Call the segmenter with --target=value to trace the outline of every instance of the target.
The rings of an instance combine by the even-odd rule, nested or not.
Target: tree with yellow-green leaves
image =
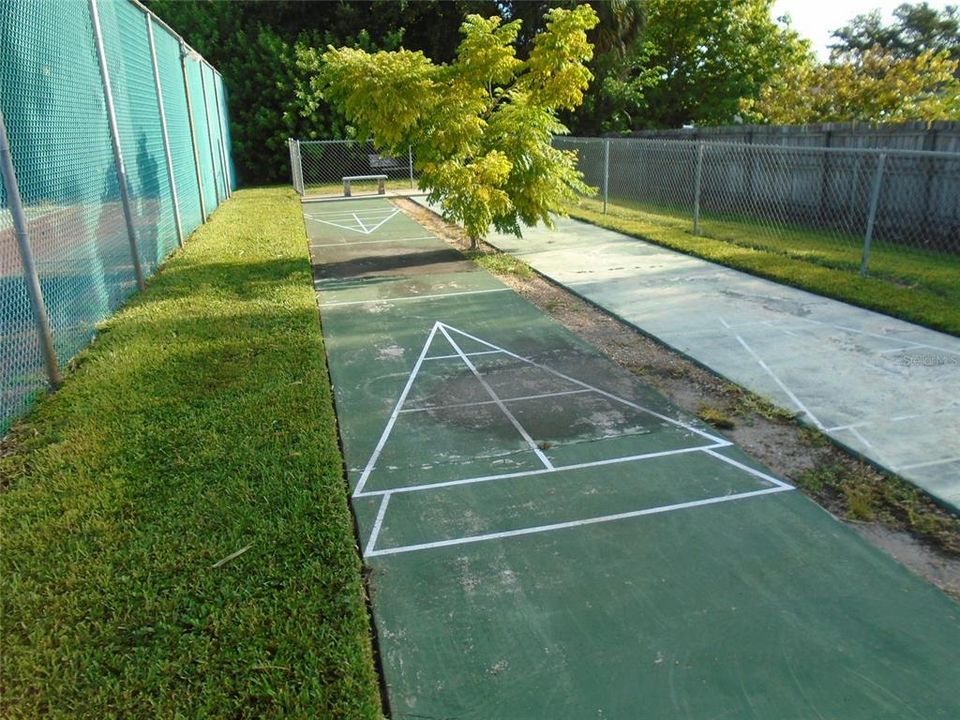
[[[754,120],[783,124],[863,120],[877,122],[891,122],[913,120],[935,121],[960,118],[960,78],[955,77],[959,62],[950,59],[947,52],[924,51],[915,57],[900,57],[876,47],[855,54],[835,55],[829,64],[806,63],[795,66],[762,88],[758,99],[743,102],[744,114]]]
[[[576,192],[588,190],[576,168],[576,155],[551,147],[551,136],[568,132],[556,113],[579,107],[592,76],[586,65],[593,53],[585,34],[597,24],[597,15],[588,4],[569,9],[549,10],[544,30],[535,37],[528,59],[522,62],[514,50],[521,22],[469,15],[461,27],[463,38],[452,63],[436,64],[422,53],[405,50],[372,53],[350,48],[330,48],[320,56],[312,49],[301,54],[300,63],[317,69],[308,90],[340,110],[362,138],[369,138],[385,154],[403,155],[412,147],[421,189],[427,190],[430,202],[438,202],[447,218],[464,226],[474,246],[491,228],[520,235],[522,225],[551,224],[551,214],[561,214]]]

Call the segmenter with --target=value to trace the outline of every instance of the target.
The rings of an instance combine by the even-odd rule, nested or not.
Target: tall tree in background
[[[942,11],[931,7],[925,2],[915,4],[904,3],[894,10],[894,20],[890,25],[884,24],[879,10],[856,16],[848,24],[831,34],[837,40],[830,47],[835,56],[858,56],[876,48],[896,59],[918,58],[925,51],[946,52],[952,60],[960,60],[960,10],[955,6],[948,5]]]
[[[960,118],[960,20],[956,7],[949,6],[941,12],[922,4],[903,4],[894,11],[894,23],[885,26],[878,11],[858,16],[832,34],[839,41],[833,44],[829,63],[796,65],[767,83],[756,100],[745,99],[742,105],[745,115],[755,121],[785,124],[842,121],[896,122],[913,120],[934,121]]]
[[[738,112],[741,98],[757,97],[763,84],[800,62],[805,62],[809,51],[807,42],[771,17],[772,0],[644,0],[632,17],[638,24],[625,51],[617,47],[599,56],[594,63],[599,80],[585,106],[586,112],[572,123],[576,131],[589,132],[680,126],[687,123],[720,124],[733,122]]]
[[[795,67],[763,88],[757,100],[743,102],[744,115],[755,121],[782,124],[855,121],[898,122],[913,120],[935,121],[960,118],[960,80],[956,76],[958,61],[950,60],[946,52],[923,51],[918,57],[898,58],[876,47],[853,55],[835,55],[830,63]]]

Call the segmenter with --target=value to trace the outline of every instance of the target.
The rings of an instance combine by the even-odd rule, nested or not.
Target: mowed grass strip
[[[795,228],[773,233],[763,225],[704,218],[699,237],[692,234],[692,220],[664,210],[660,213],[650,208],[621,203],[609,205],[607,214],[602,213],[602,202],[587,197],[567,209],[572,217],[739,270],[960,336],[960,257],[879,243],[872,253],[868,277],[859,276],[860,247],[813,231],[805,234]]]
[[[354,538],[299,204],[286,188],[238,191],[131,302],[103,327],[95,343],[81,354],[61,391],[41,402],[4,442],[0,499],[2,509],[0,713],[3,717],[124,718],[368,718],[380,716],[380,701]]]

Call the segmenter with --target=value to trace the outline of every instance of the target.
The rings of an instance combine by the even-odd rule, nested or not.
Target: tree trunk
[[[479,249],[479,241],[477,237],[470,236],[469,241],[470,239],[470,244],[469,248],[472,252]]]

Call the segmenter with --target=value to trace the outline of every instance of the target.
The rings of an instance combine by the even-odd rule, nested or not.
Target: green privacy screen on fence
[[[177,213],[183,235],[189,234],[211,213],[235,185],[230,154],[224,86],[218,73],[167,28],[136,4],[123,0],[10,0],[0,3],[0,111],[7,138],[0,137],[0,148],[9,159],[0,188],[0,432],[30,407],[35,397],[47,388],[51,370],[44,360],[43,315],[48,319],[52,349],[59,367],[65,365],[93,336],[96,324],[111,314],[137,287],[137,266],[147,276],[178,246]],[[118,166],[111,133],[110,110],[114,116],[122,166]],[[39,295],[30,295],[31,263],[38,279]],[[102,39],[103,73],[97,42],[97,28]],[[121,189],[119,168],[124,169],[126,194]],[[188,86],[192,103],[193,124],[188,111]],[[104,79],[109,81],[112,109]]]

